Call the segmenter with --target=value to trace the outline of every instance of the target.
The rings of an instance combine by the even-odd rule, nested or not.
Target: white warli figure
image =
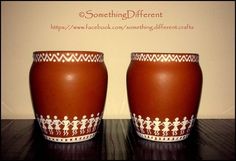
[[[56,117],[58,116],[54,116],[54,119],[52,123],[55,125],[56,134],[59,135],[61,134],[61,132],[60,129],[61,131],[60,125],[62,124],[61,121]]]
[[[100,113],[97,113],[97,115],[95,119],[95,122],[93,128],[93,133],[95,131],[99,123],[100,116],[99,118]]]
[[[62,125],[64,125],[63,130],[63,135],[65,136],[66,134],[66,136],[70,133],[68,133],[70,122],[71,121],[69,121],[67,116],[64,116],[64,120],[62,120]]]
[[[52,120],[51,120],[49,115],[45,116],[48,118],[44,121],[48,124],[48,129],[50,134],[53,134],[53,129],[52,124],[53,126]]]
[[[168,135],[169,127],[172,125],[170,121],[169,123],[169,118],[165,118],[165,122],[163,122],[163,124],[164,128],[162,129],[163,133],[163,136],[167,136]]]
[[[87,127],[87,133],[90,133],[91,131],[91,127],[92,129],[93,124],[95,121],[94,114],[91,114],[91,116],[89,120],[88,119],[89,125]]]
[[[45,120],[42,115],[40,115],[40,119],[41,127],[46,134],[47,134],[47,127],[45,125],[46,121],[45,123]]]
[[[180,128],[181,132],[180,134],[182,135],[182,133],[183,135],[186,128],[186,126],[188,123],[187,117],[184,117],[182,122],[181,123],[182,127]]]
[[[151,134],[151,131],[150,131],[152,128],[151,129],[152,121],[151,122],[149,117],[146,117],[146,120],[144,122],[144,126],[146,123],[147,134]]]
[[[138,131],[139,131],[139,127],[136,115],[134,112],[132,118],[134,119],[132,119],[135,126]]]
[[[192,115],[190,120],[189,121],[189,125],[187,131],[188,132],[190,132],[190,129],[193,127],[195,119],[194,120],[194,115]]]
[[[153,121],[154,126],[153,131],[154,129],[154,134],[157,135],[159,135],[160,128],[159,127],[164,124],[161,123],[161,121],[159,121],[159,118],[155,118],[155,121]]]
[[[99,126],[103,116],[103,111],[100,115],[99,117],[98,115],[98,119],[97,128],[95,129],[98,129],[98,125]]]
[[[138,115],[138,121],[140,126],[139,126],[141,133],[145,133],[143,129],[144,129],[144,125],[143,127],[144,121],[140,115]]]
[[[80,123],[81,125],[80,130],[80,134],[84,134],[85,132],[86,125],[88,120],[86,117],[86,115],[84,115],[81,120]]]
[[[78,119],[77,116],[74,116],[73,119],[73,121],[71,121],[72,129],[72,136],[76,135],[77,133],[78,127],[77,127],[80,122],[80,121],[76,119]]]
[[[173,128],[171,131],[172,131],[172,135],[175,135],[173,136],[177,135],[178,127],[180,124],[179,118],[177,117],[176,117],[174,122],[172,123],[174,127]]]

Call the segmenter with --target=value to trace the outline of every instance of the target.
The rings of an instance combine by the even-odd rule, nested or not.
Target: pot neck
[[[99,52],[91,51],[37,51],[33,53],[33,61],[36,62],[60,62],[62,63],[69,62],[73,63],[80,62],[100,63],[104,61],[103,58],[103,53]]]
[[[131,59],[132,61],[149,62],[174,62],[178,63],[187,62],[191,62],[198,63],[199,61],[199,56],[198,54],[182,53],[181,54],[177,53],[132,53],[131,55]]]

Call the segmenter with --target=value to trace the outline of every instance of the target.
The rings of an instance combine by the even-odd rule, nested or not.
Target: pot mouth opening
[[[193,53],[165,53],[143,52],[132,52],[131,55],[131,60],[133,61],[150,62],[177,62],[175,63],[184,62],[191,62],[198,63],[199,61],[199,54]]]

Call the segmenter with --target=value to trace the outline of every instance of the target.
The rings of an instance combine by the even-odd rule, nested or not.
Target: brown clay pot
[[[199,64],[199,55],[187,53],[188,54],[168,53],[132,53],[131,60],[127,73],[127,88],[128,98],[132,121],[138,135],[143,138],[148,140],[164,142],[171,142],[183,140],[188,137],[196,119],[200,100],[202,85],[202,73]]]
[[[103,115],[105,101],[107,88],[107,78],[108,80],[107,70],[103,60],[103,53],[88,51],[37,51],[33,53],[33,63],[30,70],[30,86],[33,106],[34,108],[35,116],[38,121],[44,136],[48,140],[56,142],[62,142],[67,143],[84,141],[93,138],[96,133]]]

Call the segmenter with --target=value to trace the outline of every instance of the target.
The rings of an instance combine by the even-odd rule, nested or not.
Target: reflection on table
[[[43,137],[38,124],[35,120],[2,120],[1,134],[1,160],[29,160],[33,159],[42,160],[116,160],[157,160],[162,159],[175,160],[179,159],[184,160],[206,159],[229,160],[235,160],[235,119],[225,120],[209,120],[205,119],[201,120],[196,120],[195,124],[189,136],[186,140],[177,142],[169,143],[149,141],[139,137],[136,133],[131,121],[127,119],[121,119],[117,120],[113,119],[110,120],[102,120],[96,136],[90,140],[76,143],[59,143],[47,141]]]

